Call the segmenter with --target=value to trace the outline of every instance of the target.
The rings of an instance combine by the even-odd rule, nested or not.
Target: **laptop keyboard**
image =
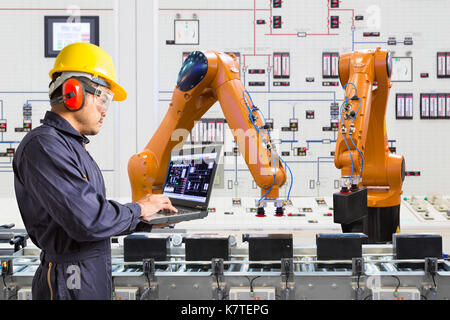
[[[160,210],[158,213],[158,214],[165,215],[172,215],[176,213],[170,211],[166,209],[162,209],[164,210]]]
[[[179,208],[177,208],[178,212],[176,213],[166,209],[160,211],[157,213],[164,215],[171,215],[187,213],[193,211],[191,210]]]

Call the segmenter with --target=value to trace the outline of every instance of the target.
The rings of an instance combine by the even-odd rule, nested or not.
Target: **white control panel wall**
[[[212,1],[163,1],[159,1],[159,52],[160,66],[159,81],[159,114],[162,119],[168,107],[181,64],[190,52],[197,50],[211,50],[235,53],[240,61],[241,79],[257,105],[273,125],[273,138],[279,141],[278,150],[293,171],[294,181],[291,194],[295,196],[329,196],[339,188],[340,172],[333,166],[338,108],[343,101],[343,91],[338,78],[338,59],[341,54],[357,50],[381,48],[393,52],[393,82],[386,114],[386,127],[391,151],[405,156],[407,176],[404,183],[404,194],[426,194],[430,192],[450,193],[450,166],[447,160],[450,155],[450,140],[445,138],[450,130],[450,91],[448,86],[450,79],[450,45],[446,25],[450,3],[438,0],[422,1],[394,1],[326,0],[308,1],[278,0]],[[224,158],[224,187],[220,194],[234,197],[244,192],[257,198],[260,194],[240,155],[234,156],[236,147],[230,132],[226,128],[224,147],[226,154]],[[224,118],[218,103],[203,118]],[[290,183],[289,178],[281,193],[286,196]],[[196,143],[208,143],[211,139],[207,135]]]

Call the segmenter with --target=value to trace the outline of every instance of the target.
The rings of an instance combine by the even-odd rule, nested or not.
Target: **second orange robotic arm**
[[[404,158],[400,155],[393,154],[389,152],[385,120],[389,92],[391,85],[390,78],[391,60],[389,52],[378,49],[345,54],[340,57],[339,68],[340,80],[345,89],[345,95],[349,104],[344,103],[341,110],[342,121],[339,127],[339,132],[336,144],[335,165],[340,170],[343,177],[358,176],[361,180],[359,185],[368,188],[368,207],[390,207],[399,205],[404,175]],[[375,81],[377,86],[374,88]]]

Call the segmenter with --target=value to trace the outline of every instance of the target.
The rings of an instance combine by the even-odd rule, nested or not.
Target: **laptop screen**
[[[172,153],[168,168],[165,183],[163,189],[163,194],[168,196],[174,204],[181,203],[186,204],[185,201],[198,203],[207,205],[207,201],[214,182],[215,172],[218,155],[215,151],[207,153],[201,153],[201,149],[188,149],[182,154]]]

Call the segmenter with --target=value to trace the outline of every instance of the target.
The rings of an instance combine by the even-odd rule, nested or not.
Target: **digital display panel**
[[[99,46],[99,16],[82,16],[78,17],[62,16],[45,16],[45,57],[56,57],[59,52],[66,46],[72,43],[79,42],[91,43]]]

